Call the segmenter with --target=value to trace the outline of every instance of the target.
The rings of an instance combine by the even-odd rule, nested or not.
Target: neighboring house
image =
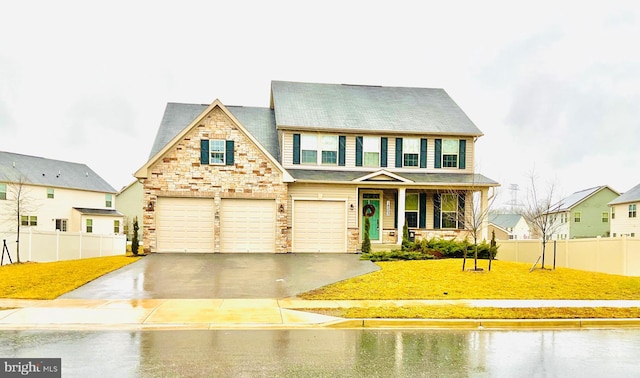
[[[489,188],[499,186],[496,182],[474,172],[475,141],[482,133],[443,89],[408,88],[302,83],[275,81],[271,84],[270,108],[225,106],[217,99],[210,105],[168,103],[148,160],[135,174],[144,186],[143,241],[148,252],[357,252],[361,247],[364,214],[370,217],[370,238],[373,243],[400,243],[405,221],[418,237],[466,237],[465,223],[472,205],[473,192],[478,192],[486,210]],[[486,220],[481,235],[487,239]]]
[[[490,226],[496,226],[498,230],[503,230],[507,235],[503,238],[504,234],[500,233],[500,237],[498,237],[499,233],[500,232],[496,231],[496,239],[517,239],[522,240],[531,238],[531,232],[529,226],[524,218],[521,214],[503,214],[489,213],[489,220]]]
[[[15,232],[17,228],[16,199],[15,190],[21,186],[21,197],[25,202],[20,215],[22,231],[29,228],[39,231],[79,232],[101,234],[118,234],[122,232],[123,215],[115,209],[116,191],[104,180],[86,165],[82,164],[0,151],[0,215],[0,233]]]
[[[117,200],[116,205],[116,209],[124,215],[124,220],[123,231],[127,236],[128,241],[132,239],[133,231],[133,221],[137,218],[139,227],[142,228],[143,212],[143,186],[137,179],[120,190],[116,195]],[[139,238],[141,235],[139,230],[139,232]]]
[[[554,217],[554,222],[551,228],[553,232],[550,234],[550,238],[558,240],[562,239],[585,238],[603,236],[610,236],[609,210],[608,203],[620,195],[619,193],[607,186],[599,186],[576,192],[560,201],[552,207],[553,211],[551,213]]]
[[[640,237],[640,217],[638,217],[638,210],[640,203],[640,184],[639,184],[607,204],[610,206],[611,222],[611,235],[615,237],[624,235],[634,237]]]

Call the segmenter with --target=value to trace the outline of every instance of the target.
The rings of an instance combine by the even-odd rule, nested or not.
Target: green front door
[[[367,199],[365,193],[365,197],[363,200],[363,210],[368,210],[367,213],[368,214],[374,213],[369,216],[370,226],[369,232],[369,236],[370,240],[380,240],[380,227],[379,223],[380,209],[380,199]],[[365,216],[363,212],[362,218],[362,222],[363,232],[364,232],[364,221]],[[370,211],[371,207],[373,207],[374,211]],[[370,204],[372,206],[366,206]],[[363,234],[364,239],[364,233]]]

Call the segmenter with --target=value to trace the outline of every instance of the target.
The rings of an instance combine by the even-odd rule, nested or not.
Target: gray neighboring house
[[[637,185],[608,203],[611,215],[611,236],[623,236],[640,237],[640,217],[638,217],[638,208],[640,204],[640,184]]]
[[[85,164],[57,160],[8,152],[0,152],[0,233],[16,232],[17,226],[16,207],[15,190],[22,183],[22,197],[27,205],[21,210],[20,219],[22,230],[77,232],[103,234],[118,234],[122,232],[123,214],[116,210],[116,190]]]
[[[474,193],[479,193],[485,207],[489,190],[500,184],[474,171],[475,143],[482,133],[443,89],[307,83],[272,81],[270,108],[228,106],[217,100],[209,105],[168,103],[147,162],[134,174],[143,184],[143,236],[146,252],[316,252],[353,253],[359,250],[364,234],[364,218],[370,219],[369,237],[373,243],[400,243],[405,223],[419,238],[442,237],[467,237],[465,223]]]
[[[489,213],[489,221],[490,225],[497,226],[499,230],[506,232],[506,239],[513,240],[522,240],[531,238],[531,232],[529,226],[524,218],[521,214],[505,214]],[[496,238],[498,238],[498,234],[496,234]]]

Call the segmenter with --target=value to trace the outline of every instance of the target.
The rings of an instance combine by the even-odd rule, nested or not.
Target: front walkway
[[[333,301],[303,300],[296,298],[272,299],[118,299],[114,300],[84,299],[59,299],[50,300],[22,300],[0,299],[0,308],[10,308],[0,311],[0,329],[6,330],[27,329],[69,329],[73,330],[116,329],[150,330],[165,329],[200,329],[321,328],[453,328],[476,329],[549,328],[595,328],[640,327],[640,319],[548,319],[532,320],[460,319],[346,319],[301,311],[302,309],[388,306],[445,305],[479,307],[640,307],[640,301],[622,300],[575,301],[571,300],[411,300],[363,301],[347,300]]]

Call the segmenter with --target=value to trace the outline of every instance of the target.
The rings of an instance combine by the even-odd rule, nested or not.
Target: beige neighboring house
[[[127,234],[127,240],[131,240],[133,233],[133,221],[137,216],[139,228],[142,229],[143,213],[143,186],[137,179],[120,190],[116,195],[117,200],[116,205],[116,209],[124,215],[123,233]],[[141,238],[141,231],[139,231],[139,238]]]
[[[373,243],[401,243],[405,222],[418,238],[443,237],[452,238],[469,236],[465,224],[469,217],[474,193],[480,193],[482,207],[487,208],[489,190],[499,184],[474,171],[475,143],[482,133],[443,89],[326,84],[272,81],[270,108],[228,106],[217,100],[209,105],[168,103],[148,160],[134,175],[142,182],[144,194],[143,239],[146,252],[183,252],[226,253],[265,252],[269,253],[312,252],[354,253],[360,250],[363,237],[365,215],[370,221],[369,237]],[[481,236],[487,238],[488,225],[485,221]]]
[[[640,183],[634,187],[616,198],[612,201],[608,203],[610,210],[611,224],[610,222],[611,237],[622,236],[640,237],[640,218],[638,215],[638,209],[640,206]]]
[[[117,211],[115,206],[116,192],[108,183],[87,166],[83,164],[50,159],[7,152],[0,152],[0,215],[0,234],[4,235],[17,231],[17,220],[14,216],[16,207],[15,190],[22,180],[22,197],[27,205],[20,214],[21,222],[21,230],[75,232],[99,234],[121,234],[123,227],[123,214]]]

